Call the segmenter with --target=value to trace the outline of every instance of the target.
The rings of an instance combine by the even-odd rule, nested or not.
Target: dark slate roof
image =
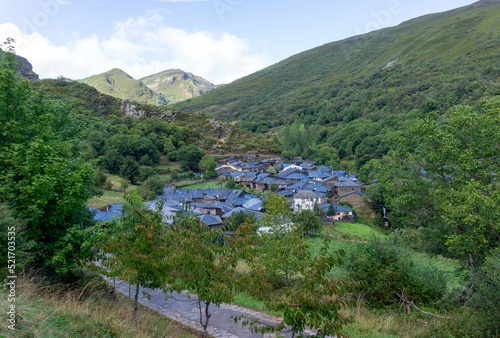
[[[294,199],[307,199],[320,198],[326,196],[323,194],[311,191],[300,190],[294,195]]]
[[[335,184],[336,187],[361,187],[362,185],[356,182],[355,182],[348,180],[349,181],[340,182]]]
[[[347,207],[340,206],[336,204],[333,204],[335,212],[352,212],[352,209]],[[326,204],[320,204],[318,205],[320,209],[324,211],[325,213],[328,211],[330,204],[328,203],[324,203]]]
[[[327,175],[331,175],[333,171],[333,169],[331,167],[327,166],[316,166],[316,169],[319,171],[326,173]]]
[[[201,222],[205,223],[206,225],[211,226],[221,225],[223,224],[222,220],[220,216],[214,215],[204,214],[206,215],[202,215],[198,216]]]
[[[334,170],[333,173],[335,175],[343,175],[347,172],[344,170]]]
[[[294,191],[300,190],[304,187],[309,183],[308,179],[305,179],[287,187],[288,190],[296,190]]]
[[[92,208],[88,208],[95,213],[94,218],[95,220],[103,222],[114,219],[114,216],[119,217],[120,217],[122,213],[121,209],[123,205],[122,203],[118,204],[112,204],[108,211],[103,211],[96,209]]]
[[[340,198],[353,194],[358,194],[362,196],[365,196],[365,194],[359,191],[355,190],[350,192],[349,192],[338,197],[339,198]]]
[[[224,208],[220,205],[213,203],[191,203],[191,204],[194,208],[211,209],[222,209]]]
[[[249,209],[255,211],[262,211],[263,209],[263,202],[261,199],[257,198],[245,202],[242,206],[244,208]]]
[[[246,214],[250,214],[250,213],[255,215],[257,220],[262,218],[263,216],[264,218],[264,213],[257,212],[252,210],[240,207],[238,207],[223,215],[222,217],[223,219],[227,218],[231,216],[236,212],[242,211],[246,213]]]
[[[256,164],[252,163],[248,163],[244,165],[243,164],[242,169],[252,169],[259,168]]]
[[[328,177],[328,175],[321,171],[312,171],[309,173],[309,177],[312,178],[318,178],[323,179]]]
[[[285,177],[284,179],[299,180],[301,180],[307,178],[307,176],[300,174],[296,173],[292,173],[292,174]]]
[[[290,191],[288,190],[284,190],[279,192],[276,194],[282,195],[286,197],[290,197],[294,194]]]

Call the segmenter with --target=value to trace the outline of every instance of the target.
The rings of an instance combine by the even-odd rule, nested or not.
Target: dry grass
[[[154,311],[143,307],[139,310],[140,322],[140,328],[136,329],[133,324],[131,302],[120,294],[113,300],[106,293],[106,288],[104,282],[95,279],[84,287],[71,290],[66,290],[59,286],[51,285],[37,278],[28,278],[19,282],[17,288],[16,310],[19,315],[15,335],[3,324],[0,328],[0,336],[5,337],[162,337],[199,337],[199,333],[165,317]],[[0,303],[1,309],[6,309],[8,305],[5,290],[2,289]]]

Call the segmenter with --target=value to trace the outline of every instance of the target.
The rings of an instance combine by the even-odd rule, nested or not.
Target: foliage
[[[437,247],[445,245],[448,254],[461,260],[463,265],[472,271],[471,283],[476,271],[482,264],[488,252],[497,247],[500,234],[500,183],[496,173],[500,172],[500,147],[500,97],[482,101],[478,110],[467,106],[459,106],[452,108],[445,121],[440,121],[435,114],[431,114],[426,118],[417,122],[406,134],[397,150],[393,154],[393,163],[384,166],[386,192],[384,196],[391,210],[391,216],[397,226],[423,227],[428,228]],[[473,284],[469,283],[469,291],[473,290]]]
[[[167,229],[162,222],[161,205],[155,210],[148,210],[142,203],[140,198],[134,191],[124,197],[127,203],[123,205],[121,219],[106,222],[99,235],[99,242],[102,253],[101,257],[102,273],[111,277],[117,277],[124,281],[136,285],[135,298],[134,319],[135,325],[137,328],[137,317],[139,286],[155,288],[163,285],[165,267],[162,263],[165,257],[165,240]]]
[[[342,261],[343,251],[339,250],[331,253],[329,249],[328,239],[325,240],[318,254],[313,255],[309,249],[308,243],[300,226],[295,228],[267,223],[263,223],[271,229],[248,237],[254,248],[245,259],[251,271],[242,278],[244,290],[254,298],[263,301],[269,310],[282,312],[284,321],[275,326],[269,325],[259,326],[258,321],[250,320],[254,330],[261,332],[278,332],[287,328],[295,334],[302,334],[307,327],[318,330],[319,336],[339,334],[343,326],[351,321],[339,312],[347,304],[341,296],[347,289],[349,283],[331,278],[327,276],[333,267],[340,265]]]
[[[199,165],[200,169],[204,170],[203,177],[209,179],[216,177],[218,174],[215,170],[217,163],[212,156],[207,154],[200,160]]]
[[[91,197],[99,193],[94,183],[94,169],[91,163],[86,161],[81,140],[85,125],[69,108],[65,102],[48,98],[43,90],[35,91],[26,80],[19,80],[14,70],[13,54],[4,54],[0,60],[0,202],[8,202],[15,211],[15,217],[26,221],[26,239],[36,241],[31,251],[35,253],[34,262],[38,267],[45,267],[58,272],[64,272],[91,257],[91,252],[86,245],[89,233],[86,229],[92,225],[92,215],[86,208],[84,203]],[[71,246],[71,254],[58,255],[59,250],[66,250]]]
[[[249,224],[255,224],[256,222],[255,215],[252,213],[248,213],[248,214],[243,211],[239,211],[234,213],[233,213],[231,217],[230,217],[226,220],[227,226],[226,225],[227,230],[232,231],[236,231],[239,227],[241,225],[246,222]]]
[[[194,145],[188,146],[183,146],[178,150],[177,155],[177,159],[181,164],[181,169],[188,171],[197,171],[200,161],[204,157],[205,153],[201,149]]]
[[[485,336],[498,336],[500,333],[500,309],[498,305],[500,302],[500,250],[497,248],[486,260],[485,264],[480,270],[477,276],[477,290],[470,302],[473,306],[481,311],[482,333]]]
[[[238,121],[238,126],[248,131],[265,133],[271,130],[290,137],[280,137],[286,157],[303,156],[323,158],[314,149],[321,145],[336,149],[341,160],[355,159],[357,171],[372,159],[381,159],[391,147],[397,145],[400,133],[415,121],[434,109],[443,113],[456,104],[476,104],[480,98],[500,94],[499,76],[500,66],[498,59],[499,47],[495,34],[500,7],[496,1],[437,14],[424,16],[387,30],[381,30],[320,46],[290,57],[274,65],[193,99],[173,106],[187,112],[205,112],[212,116],[228,121]],[[386,67],[389,61],[395,61],[391,67]]]
[[[196,293],[200,316],[200,323],[204,329],[203,337],[206,337],[210,316],[209,307],[212,303],[218,306],[222,303],[231,303],[232,298],[235,294],[238,281],[235,274],[238,261],[242,254],[244,247],[239,234],[246,229],[240,229],[234,238],[222,238],[222,231],[212,231],[193,214],[176,218],[169,235],[170,250],[168,259],[171,263],[172,271],[167,277],[167,290],[180,292],[187,290]],[[204,304],[204,310],[202,306],[202,300]]]
[[[163,194],[163,190],[165,186],[165,182],[159,175],[155,175],[150,177],[141,184],[140,191],[141,196],[143,199],[150,200],[156,198],[157,195],[159,195]]]
[[[416,303],[426,303],[439,300],[444,294],[446,290],[446,281],[443,274],[431,267],[416,266],[408,254],[394,244],[384,240],[373,238],[367,243],[359,243],[347,258],[346,267],[352,279],[360,283],[357,292],[363,294],[369,304],[376,307],[396,304],[400,301],[398,295],[405,295]]]
[[[33,254],[29,252],[35,242],[26,240],[26,224],[21,220],[16,218],[13,211],[4,203],[0,203],[0,241],[5,244],[0,247],[0,254],[3,259],[3,263],[0,269],[0,280],[4,280],[8,276],[14,276],[28,266],[32,260]],[[14,246],[15,250],[11,252],[10,256],[8,249],[10,247]],[[14,272],[9,272],[9,266],[15,266]],[[16,256],[11,256],[13,252]],[[11,263],[15,261],[15,265]],[[16,245],[11,245],[13,243]]]
[[[140,166],[138,170],[137,180],[138,178],[138,180],[143,182],[149,178],[153,176],[157,175],[157,171],[153,168],[149,166]]]
[[[135,184],[139,174],[139,165],[131,156],[127,156],[124,160],[123,164],[120,169],[120,176],[121,176],[130,180],[131,184]]]
[[[322,226],[322,222],[320,217],[313,212],[315,211],[306,209],[301,211],[293,217],[294,223],[295,223],[300,225],[306,233],[314,233],[314,234],[318,233]]]

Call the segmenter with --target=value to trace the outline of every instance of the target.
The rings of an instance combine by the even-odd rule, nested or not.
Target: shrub
[[[470,300],[471,304],[480,311],[481,314],[480,319],[482,330],[484,336],[500,336],[500,253],[500,248],[497,248],[493,254],[488,258],[476,278],[477,290]]]
[[[138,180],[143,182],[149,178],[153,176],[157,175],[157,173],[155,169],[149,166],[140,166],[139,169],[137,177]]]
[[[432,267],[416,266],[408,253],[390,242],[378,239],[373,239],[368,243],[358,244],[346,260],[346,266],[351,277],[356,281],[361,282],[358,291],[366,296],[367,303],[375,307],[397,304],[400,300],[397,294],[401,295],[403,291],[408,298],[416,303],[426,303],[440,299],[446,291],[446,281],[442,272]]]

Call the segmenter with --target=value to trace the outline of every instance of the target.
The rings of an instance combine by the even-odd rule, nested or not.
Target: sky
[[[180,69],[203,77],[216,84],[228,83],[306,50],[331,42],[383,28],[397,25],[407,20],[427,14],[441,12],[471,4],[474,0],[362,0],[354,1],[322,0],[151,0],[0,0],[0,44],[8,37],[14,38],[16,53],[27,58],[41,78],[55,78],[62,76],[73,79],[80,79],[116,68],[121,69],[136,79],[170,69]]]

